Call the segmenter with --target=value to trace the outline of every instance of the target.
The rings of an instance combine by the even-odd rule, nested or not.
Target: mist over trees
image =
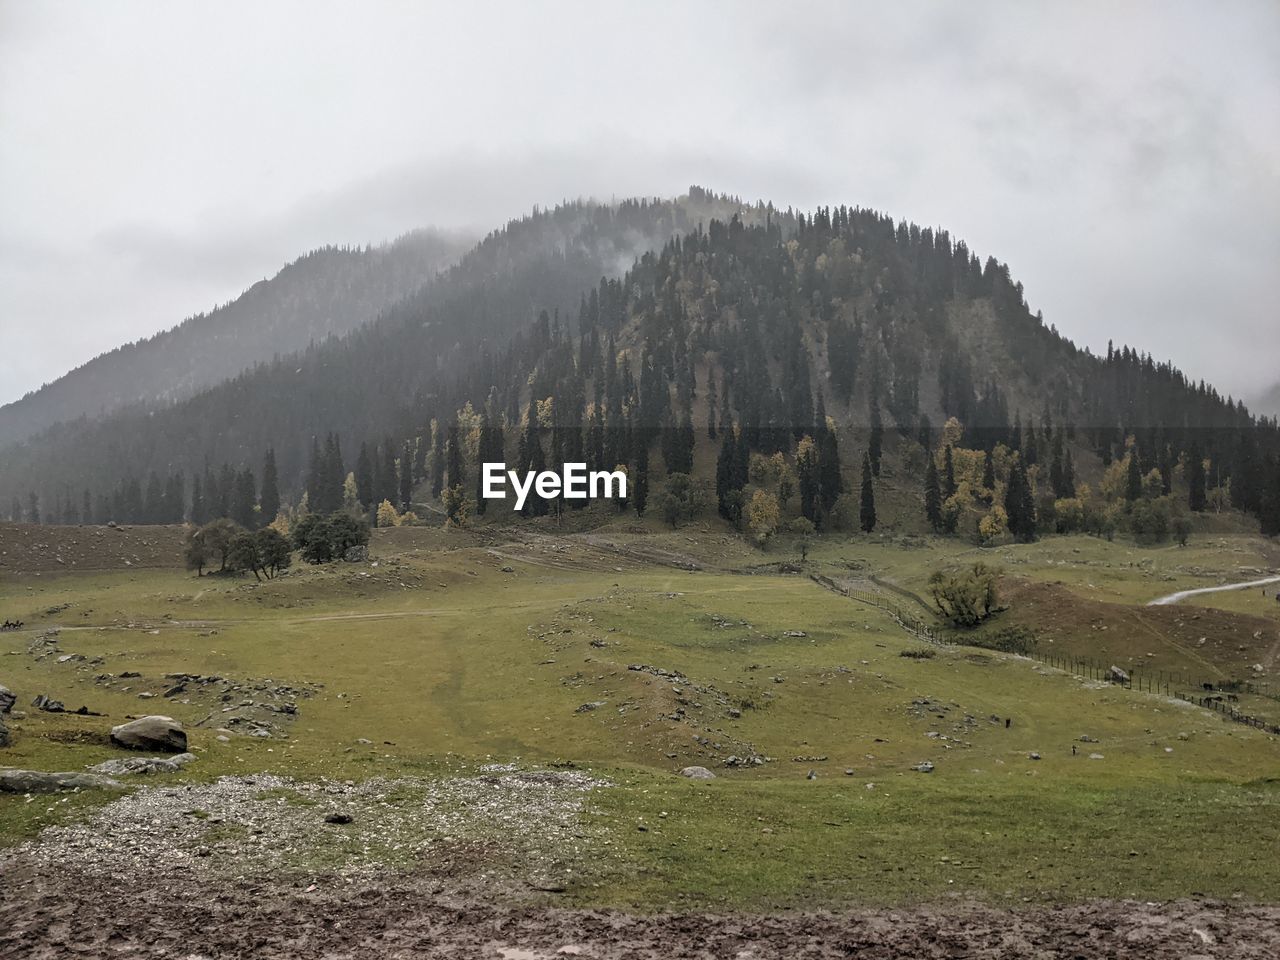
[[[1230,398],[1129,347],[1109,348],[1104,358],[1080,350],[1032,311],[1004,264],[978,256],[946,233],[859,208],[822,208],[811,214],[751,206],[695,188],[681,201],[570,204],[516,221],[487,238],[457,266],[359,331],[246,373],[180,404],[54,428],[15,451],[0,468],[0,485],[20,510],[32,490],[46,518],[163,522],[231,517],[248,530],[267,525],[289,504],[326,516],[340,510],[376,521],[384,502],[398,519],[412,513],[415,497],[439,503],[453,523],[492,513],[479,491],[479,464],[499,460],[522,472],[584,461],[592,469],[626,468],[632,486],[629,508],[641,516],[655,507],[673,527],[709,508],[765,543],[782,529],[881,529],[898,519],[881,498],[883,485],[911,488],[919,527],[991,541],[1081,530],[1161,537],[1199,511],[1227,508],[1255,516],[1268,531],[1280,526],[1280,431]],[[583,504],[529,496],[527,516],[559,515]]]

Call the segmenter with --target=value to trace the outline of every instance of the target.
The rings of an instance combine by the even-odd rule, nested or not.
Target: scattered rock
[[[145,717],[111,728],[111,740],[115,745],[129,749],[156,751],[174,753],[185,753],[187,749],[187,736],[179,723],[169,717],[154,715]]]
[[[5,686],[0,685],[0,714],[9,714],[16,702],[16,695]]]
[[[354,818],[349,814],[333,812],[326,815],[324,821],[330,824],[342,825],[351,824]]]
[[[11,739],[10,732],[3,719],[3,714],[0,714],[0,748],[9,746]]]
[[[42,694],[33,699],[32,705],[37,708],[47,712],[58,713],[65,712],[65,706],[61,701],[53,700]]]
[[[680,771],[680,775],[691,779],[708,780],[717,777],[714,773],[705,767],[701,766],[689,766],[684,768]]]
[[[514,568],[510,566],[501,566],[501,572],[506,573],[514,573]]]
[[[183,753],[172,757],[132,757],[109,760],[89,768],[91,772],[111,776],[132,775],[136,774],[147,775],[163,772],[175,772],[196,759],[192,753]]]
[[[66,772],[55,772],[51,773],[18,769],[0,769],[0,793],[49,793],[85,789],[123,789],[123,785],[109,777],[88,773]]]
[[[936,766],[930,761],[923,761],[912,768],[913,770],[924,773],[932,773]]]
[[[582,704],[575,709],[574,713],[584,713],[593,711],[606,704],[608,701],[595,701]]]
[[[1029,759],[1037,761],[1041,759],[1041,755],[1037,752],[1029,752]]]
[[[351,563],[360,562],[364,562],[368,560],[368,550],[366,545],[353,545],[346,550],[343,556],[344,561]]]

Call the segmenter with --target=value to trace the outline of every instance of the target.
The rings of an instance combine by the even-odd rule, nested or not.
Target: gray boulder
[[[1130,683],[1130,678],[1127,672],[1117,666],[1113,665],[1109,668],[1107,677],[1110,682],[1124,685]]]
[[[111,729],[111,740],[114,745],[130,749],[174,753],[185,753],[187,749],[187,736],[180,724],[171,718],[157,715],[143,717]]]
[[[6,687],[0,684],[0,714],[9,714],[16,702],[16,695]]]
[[[923,761],[912,768],[913,770],[924,773],[932,773],[936,766],[930,761]]]
[[[3,715],[0,713],[0,748],[7,747],[11,741],[9,730],[3,719]]]
[[[175,772],[196,759],[195,755],[187,752],[170,757],[132,757],[109,760],[89,768],[91,772],[109,776],[146,775],[165,772]]]
[[[684,768],[680,771],[680,775],[687,778],[705,780],[714,779],[716,775],[704,766],[689,766]]]
[[[50,773],[18,769],[0,769],[0,793],[47,793],[83,789],[123,789],[123,785],[108,777],[91,773],[57,772]]]

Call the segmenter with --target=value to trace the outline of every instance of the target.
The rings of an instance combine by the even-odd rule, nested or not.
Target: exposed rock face
[[[122,789],[123,785],[107,777],[89,773],[61,772],[50,773],[17,769],[0,769],[0,793],[49,793],[67,790],[86,789]]]
[[[132,757],[109,760],[89,768],[91,772],[111,776],[132,775],[136,774],[147,775],[164,772],[174,772],[196,759],[192,753],[183,753],[169,758],[155,757]]]
[[[111,740],[115,745],[129,749],[177,753],[185,753],[187,749],[187,736],[179,723],[168,717],[154,715],[145,717],[111,728]]]
[[[368,550],[366,546],[362,545],[354,545],[347,548],[343,557],[344,561],[349,563],[364,562],[368,560]]]
[[[0,685],[0,714],[9,714],[16,701],[16,695],[5,686]]]
[[[714,779],[716,775],[706,767],[700,766],[689,766],[684,768],[680,771],[680,775],[688,778],[705,780]]]

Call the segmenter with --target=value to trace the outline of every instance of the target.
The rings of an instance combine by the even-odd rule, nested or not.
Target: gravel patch
[[[225,777],[208,784],[143,789],[104,806],[82,822],[49,828],[15,852],[39,872],[72,869],[86,875],[122,881],[169,874],[178,867],[205,876],[276,876],[320,871],[352,878],[371,876],[400,867],[430,867],[435,860],[451,859],[464,846],[482,863],[501,863],[536,884],[557,885],[584,859],[590,840],[579,822],[588,793],[608,782],[573,771],[512,771],[472,777],[303,782],[275,775]]]

